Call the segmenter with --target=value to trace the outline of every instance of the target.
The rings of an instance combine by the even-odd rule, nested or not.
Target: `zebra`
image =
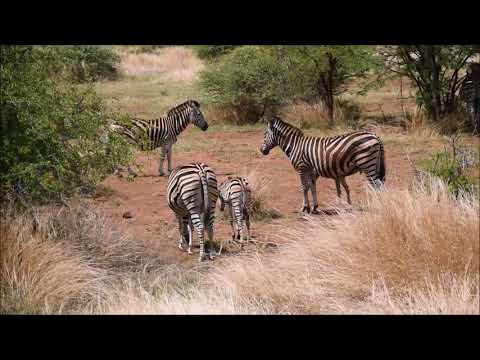
[[[124,136],[126,140],[144,150],[153,150],[160,147],[161,149],[159,167],[159,176],[164,176],[163,167],[165,156],[167,156],[168,168],[167,177],[172,170],[172,146],[177,140],[178,135],[191,123],[198,127],[205,132],[208,128],[208,124],[204,116],[200,110],[200,104],[194,100],[189,100],[171,109],[167,112],[166,116],[154,119],[147,120],[134,117],[129,125],[114,123],[110,126],[110,129]],[[133,173],[130,167],[128,172]]]
[[[321,138],[317,137],[305,136],[301,130],[296,127],[285,122],[278,117],[274,117],[269,120],[264,133],[264,139],[260,149],[262,155],[267,155],[275,146],[279,146],[290,160],[292,165],[299,175],[304,198],[301,212],[310,213],[310,205],[307,192],[311,190],[313,201],[313,209],[311,213],[318,214],[318,204],[316,192],[316,181],[319,176],[335,179],[337,195],[341,199],[340,183],[346,191],[348,202],[351,206],[350,192],[345,177],[358,172],[365,173],[369,182],[377,189],[381,188],[385,181],[385,162],[383,142],[374,134],[364,131],[358,131],[332,137]]]
[[[468,120],[473,128],[473,133],[480,133],[480,63],[471,63],[467,69],[467,73],[460,87],[459,97],[466,112]]]
[[[248,186],[248,180],[243,177],[229,177],[221,184],[219,189],[220,209],[222,212],[227,205],[227,212],[229,216],[230,223],[232,230],[232,240],[236,239],[241,240],[242,249],[244,242],[244,229],[246,226],[247,232],[246,240],[250,242],[250,220],[248,207],[250,195],[250,190]]]
[[[174,213],[178,221],[180,235],[179,248],[184,251],[183,245],[188,243],[188,254],[192,255],[193,229],[197,232],[200,245],[200,252],[199,263],[205,259],[204,242],[204,231],[207,230],[209,242],[213,242],[213,227],[216,203],[218,198],[218,192],[216,176],[214,171],[207,165],[203,163],[193,163],[186,165],[177,167],[170,174],[167,185],[167,199],[169,207]],[[213,258],[209,251],[209,259]]]

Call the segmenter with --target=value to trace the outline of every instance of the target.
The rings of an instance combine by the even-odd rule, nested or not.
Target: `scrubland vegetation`
[[[475,59],[475,46],[423,46],[421,50],[434,56],[443,71],[436,98],[419,90],[415,79],[429,83],[430,72],[406,56],[409,47],[311,46],[63,46],[1,46],[1,138],[0,169],[0,314],[480,314],[479,194],[480,182],[478,138],[470,135],[472,126],[466,122],[452,89],[457,90],[465,69],[457,64],[466,56]],[[264,242],[278,245],[261,247],[259,242],[238,253],[229,253],[201,266],[164,261],[161,249],[100,211],[91,197],[109,196],[114,190],[100,184],[119,166],[133,162],[135,151],[122,139],[104,131],[111,119],[133,116],[155,117],[190,97],[199,101],[210,125],[209,132],[234,138],[238,134],[262,134],[264,118],[276,113],[311,135],[324,136],[357,129],[373,130],[384,140],[387,154],[387,189],[379,194],[369,190],[360,211],[349,211],[339,206],[334,216],[307,216],[299,220],[275,208],[276,196],[269,187],[277,186],[282,179],[265,176],[260,166],[238,168],[238,174],[248,178],[252,192],[251,215],[255,225],[276,221]],[[198,129],[189,129],[174,146],[174,153],[212,152],[219,161],[235,162],[235,156],[254,157],[250,149],[236,149],[198,137]],[[398,145],[406,150],[414,174],[407,187],[389,186],[389,147]],[[171,228],[161,226],[155,236],[170,239]],[[393,79],[392,67],[402,76]]]

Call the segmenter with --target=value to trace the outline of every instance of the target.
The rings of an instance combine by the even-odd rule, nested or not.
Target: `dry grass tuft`
[[[3,218],[0,224],[1,248],[0,257],[1,313],[25,313],[29,314],[73,313],[86,306],[93,306],[105,300],[108,290],[118,279],[137,274],[143,274],[160,267],[157,257],[146,245],[117,230],[106,218],[80,203],[73,203],[68,207],[54,207],[34,208],[31,213],[19,212],[12,209],[4,209]]]
[[[193,81],[203,67],[202,61],[197,57],[192,49],[179,46],[162,48],[152,53],[140,53],[138,54],[126,52],[122,53],[122,60],[119,68],[122,75],[129,77],[149,77],[153,76],[160,81]]]
[[[272,195],[270,191],[273,181],[272,179],[264,175],[256,168],[248,168],[244,167],[239,173],[239,176],[245,177],[248,181],[249,187],[251,191],[249,199],[249,211],[252,220],[260,220],[280,218],[281,214],[277,210],[270,208],[266,205],[272,198]]]
[[[296,102],[289,105],[284,108],[281,113],[281,116],[285,117],[285,120],[298,126],[302,129],[313,129],[311,128],[326,130],[332,128],[332,126],[339,127],[354,127],[357,123],[360,117],[360,111],[357,105],[353,102],[339,99],[335,104],[334,109],[334,118],[332,123],[329,119],[327,110],[323,103],[309,104],[305,102]]]

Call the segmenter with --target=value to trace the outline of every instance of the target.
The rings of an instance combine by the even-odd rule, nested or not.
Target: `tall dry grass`
[[[320,102],[314,104],[310,104],[300,101],[294,102],[286,106],[282,109],[281,114],[285,119],[285,120],[298,126],[302,129],[313,129],[311,128],[326,130],[330,129],[334,127],[340,128],[355,127],[360,118],[360,112],[359,108],[354,102],[340,99],[335,102],[334,109],[334,117],[333,121],[330,121],[327,110],[324,104]]]
[[[270,189],[274,186],[273,181],[270,177],[265,176],[258,168],[258,166],[254,168],[248,167],[242,168],[239,172],[239,176],[246,178],[248,181],[248,187],[250,191],[249,196],[248,209],[252,220],[262,220],[276,218],[281,218],[281,213],[277,210],[268,206],[268,204],[272,199],[272,193]]]
[[[281,229],[270,237],[283,243],[272,252],[250,251],[235,256],[221,257],[214,262],[187,270],[177,266],[166,267],[159,264],[151,250],[140,241],[115,232],[106,220],[82,207],[70,209],[46,208],[35,216],[38,220],[35,231],[30,215],[9,213],[0,224],[1,246],[0,261],[1,313],[84,313],[107,314],[398,314],[479,314],[479,199],[466,195],[454,198],[443,183],[433,178],[406,190],[387,190],[369,195],[365,212],[345,213],[330,217],[312,217],[291,227]]]
[[[106,299],[108,289],[120,279],[127,277],[146,273],[161,266],[154,251],[145,244],[120,231],[106,218],[82,203],[73,203],[68,207],[53,207],[33,208],[31,212],[20,212],[10,208],[4,209],[0,226],[0,299],[0,313],[23,313],[32,314],[75,313],[85,306],[93,307]]]
[[[428,184],[418,184],[415,190],[396,190],[370,195],[368,203],[369,213],[345,213],[335,218],[319,220],[311,219],[302,228],[288,229],[277,235],[287,239],[288,243],[272,254],[253,253],[223,260],[210,271],[185,288],[164,293],[159,297],[131,286],[126,292],[117,294],[115,301],[103,304],[101,313],[172,313],[193,314],[216,313],[241,314],[320,314],[372,313],[405,314],[479,314],[479,200],[467,197],[456,199],[449,194],[444,184],[432,179]]]
[[[119,70],[122,75],[129,77],[154,77],[159,81],[174,81],[191,82],[195,79],[197,75],[204,67],[203,62],[197,57],[192,49],[180,46],[168,47],[159,49],[152,53],[137,53],[123,52],[121,56],[121,62],[119,66]]]

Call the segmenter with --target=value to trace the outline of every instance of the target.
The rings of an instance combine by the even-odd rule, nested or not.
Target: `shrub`
[[[204,59],[210,60],[214,60],[230,52],[236,48],[240,45],[199,45],[194,47],[199,58]]]
[[[455,143],[456,138],[451,138],[451,146],[452,152],[446,150],[434,153],[430,158],[422,162],[422,167],[429,173],[443,180],[447,185],[450,191],[457,196],[461,193],[471,193],[475,191],[474,180],[465,174],[465,170],[477,164],[477,162],[473,155],[466,149],[457,147]]]
[[[49,72],[61,58],[52,59],[52,53],[45,54],[31,46],[2,46],[0,76],[2,91],[0,101],[2,118],[1,123],[0,200],[8,195],[18,195],[37,201],[57,200],[74,193],[92,190],[95,184],[111,172],[118,164],[126,164],[130,159],[130,149],[122,139],[115,135],[107,135],[105,131],[109,116],[101,99],[97,95],[91,86],[74,86],[52,79]]]
[[[76,45],[68,46],[38,46],[33,49],[44,59],[48,59],[48,70],[50,75],[60,77],[67,81],[77,83],[81,83],[106,79],[114,80],[118,75],[117,68],[120,62],[120,58],[113,48],[108,46]]]
[[[258,121],[263,115],[276,112],[281,104],[289,98],[289,92],[286,69],[283,64],[278,62],[274,52],[267,46],[243,46],[233,50],[221,58],[218,62],[211,64],[201,73],[200,84],[204,91],[206,97],[211,103],[218,104],[231,109],[233,114],[244,123],[252,123]]]

